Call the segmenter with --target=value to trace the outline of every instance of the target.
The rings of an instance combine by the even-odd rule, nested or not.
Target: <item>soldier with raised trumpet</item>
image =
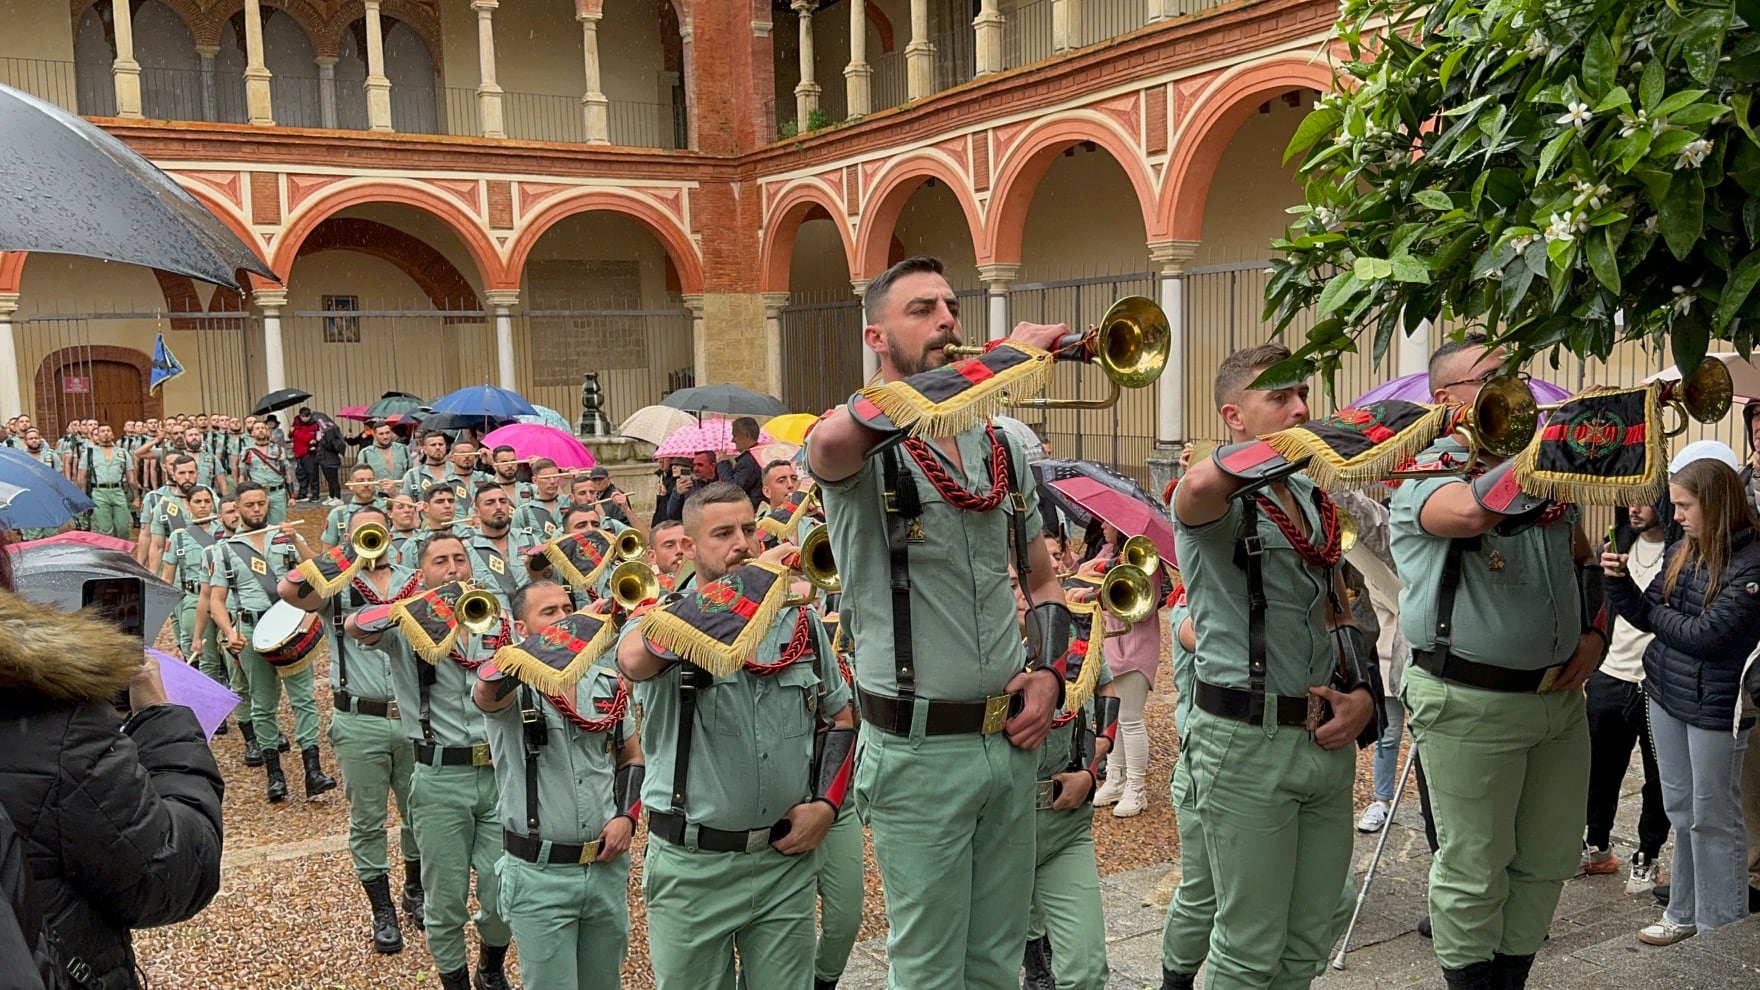
[[[526,986],[614,990],[621,985],[620,968],[627,954],[629,849],[641,811],[642,759],[635,712],[615,665],[616,622],[601,608],[577,612],[566,587],[542,578],[513,593],[514,641],[479,669],[474,701],[485,713],[498,783],[505,853],[499,867],[504,915],[520,944],[520,971]]]
[[[354,869],[368,899],[372,917],[371,940],[376,951],[388,955],[402,951],[403,939],[391,890],[386,825],[388,800],[396,801],[400,820],[399,839],[403,869],[402,908],[418,926],[423,923],[422,861],[415,841],[409,789],[414,763],[413,743],[405,736],[392,682],[391,654],[344,633],[347,616],[371,605],[388,606],[414,594],[421,583],[413,571],[392,565],[387,515],[371,504],[359,506],[346,523],[348,542],[304,562],[282,579],[278,589],[282,600],[321,616],[330,653],[329,684],[334,707],[329,736],[343,780],[343,792],[349,806],[349,850]]]
[[[415,763],[408,795],[416,845],[421,855],[426,939],[444,990],[472,990],[464,927],[472,918],[468,906],[473,870],[480,909],[474,919],[481,942],[475,990],[507,990],[504,963],[512,933],[500,913],[499,882],[495,867],[503,849],[497,790],[484,718],[473,699],[477,668],[494,654],[488,637],[502,637],[506,618],[492,593],[467,588],[473,564],[461,537],[441,532],[424,540],[417,552],[418,591],[392,605],[369,605],[346,618],[345,631],[365,645],[380,648],[390,656],[391,679],[403,732],[413,745]]]

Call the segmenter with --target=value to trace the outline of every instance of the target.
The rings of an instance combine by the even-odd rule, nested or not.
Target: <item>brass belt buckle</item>
[[[1005,727],[1009,712],[1011,696],[1005,694],[986,698],[984,702],[984,715],[980,733],[986,735],[993,734],[1000,731]]]
[[[491,766],[491,754],[487,743],[471,745],[471,766]]]
[[[1056,798],[1056,780],[1038,780],[1037,784],[1036,797],[1036,810],[1046,810],[1051,808]]]
[[[396,719],[400,718],[400,710],[396,701],[392,700],[387,703],[387,718]]]
[[[601,848],[601,840],[596,839],[583,846],[577,861],[578,865],[587,865],[596,861]]]
[[[1536,689],[1536,693],[1547,693],[1553,690],[1553,686],[1563,668],[1561,667],[1553,667],[1546,670],[1541,681]]]
[[[768,848],[771,844],[771,829],[754,829],[746,832],[745,853],[753,853]]]

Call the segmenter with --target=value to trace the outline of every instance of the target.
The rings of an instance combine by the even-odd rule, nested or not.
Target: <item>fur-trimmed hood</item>
[[[143,643],[126,635],[94,612],[68,613],[0,589],[0,693],[29,692],[62,702],[86,702],[110,699],[126,687],[143,661]]]

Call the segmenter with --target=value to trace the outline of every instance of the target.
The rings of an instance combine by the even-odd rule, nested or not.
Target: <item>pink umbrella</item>
[[[702,451],[711,451],[717,453],[734,453],[736,449],[731,434],[732,421],[724,418],[709,418],[699,423],[679,428],[667,436],[656,448],[654,457],[688,457]],[[759,445],[776,443],[776,439],[761,430],[758,439]]]
[[[366,414],[367,407],[363,405],[352,405],[339,408],[336,414],[337,418],[363,422],[371,418]]]
[[[482,445],[486,450],[502,445],[512,446],[521,459],[544,457],[551,458],[561,469],[583,469],[595,466],[595,458],[574,436],[562,430],[540,424],[522,423],[515,422],[495,429],[484,437]]]
[[[1156,511],[1139,499],[1088,477],[1079,476],[1049,482],[1051,486],[1090,513],[1111,524],[1126,536],[1146,535],[1153,541],[1164,560],[1172,562],[1176,559],[1175,540],[1172,524],[1165,515]]]

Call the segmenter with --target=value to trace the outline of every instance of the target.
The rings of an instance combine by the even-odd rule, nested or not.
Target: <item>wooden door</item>
[[[113,360],[92,360],[87,367],[92,393],[92,398],[95,409],[93,416],[102,423],[108,423],[120,437],[126,421],[145,419],[145,387],[140,370],[131,364]]]

